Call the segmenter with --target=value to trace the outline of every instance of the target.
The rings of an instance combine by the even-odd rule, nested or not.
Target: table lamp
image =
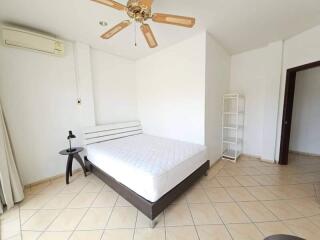
[[[71,132],[73,131],[69,131],[69,134],[67,138],[69,141],[69,149],[66,151],[71,152],[72,152],[76,150],[75,148],[72,148],[71,143],[71,139],[73,139],[77,137]]]

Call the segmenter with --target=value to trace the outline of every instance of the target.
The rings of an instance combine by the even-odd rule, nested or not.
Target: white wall
[[[245,111],[244,134],[244,153],[260,157],[265,160],[274,161],[275,157],[275,143],[277,123],[278,107],[281,74],[282,52],[282,42],[275,42],[265,47],[232,56],[231,63],[231,70],[230,91],[239,93],[245,96]]]
[[[198,35],[147,57],[137,61],[136,69],[138,85],[138,110],[140,119],[146,133],[203,144],[205,132],[205,69],[206,33],[202,33]]]
[[[284,46],[284,52],[282,74],[282,78],[281,85],[279,106],[278,117],[278,125],[276,149],[276,159],[279,159],[280,140],[281,134],[281,129],[283,110],[284,94],[285,90],[286,74],[287,69],[317,61],[320,61],[320,26],[311,29],[289,39],[285,41]]]
[[[320,126],[319,122],[320,118],[320,67],[312,69],[303,71],[297,74],[295,91],[293,111],[292,124],[291,129],[290,150],[293,151],[318,155],[320,155]]]
[[[263,48],[232,56],[231,61],[231,69],[230,92],[240,93],[245,96],[245,111],[244,134],[244,153],[257,156],[260,156],[262,151],[263,121],[264,89],[265,80],[264,63],[263,59],[265,59],[267,54],[266,50]]]
[[[0,47],[0,99],[3,106],[5,116],[8,126],[18,167],[24,184],[30,183],[65,172],[66,157],[59,156],[58,152],[67,146],[67,142],[66,138],[68,130],[74,130],[78,138],[83,125],[89,126],[93,124],[94,118],[83,113],[91,112],[88,108],[91,104],[92,95],[89,90],[82,96],[84,100],[84,105],[77,105],[76,101],[78,94],[75,73],[75,65],[73,47],[71,43],[66,43],[66,57],[58,57],[17,49]],[[80,58],[84,57],[89,48],[83,48],[79,45],[75,49],[79,49]],[[91,85],[85,82],[90,79],[83,77],[78,87]]]
[[[112,55],[102,51],[93,49],[91,52],[91,57],[93,77],[94,98],[96,119],[97,124],[104,124],[108,123],[129,121],[138,119],[137,112],[137,86],[135,74],[135,62],[119,57]]]
[[[208,149],[209,157],[211,164],[218,160],[221,156],[222,128],[222,116],[223,94],[228,92],[229,88],[230,76],[230,64],[231,58],[229,54],[221,47],[211,35],[207,34],[206,43],[206,73],[205,106],[205,143]]]

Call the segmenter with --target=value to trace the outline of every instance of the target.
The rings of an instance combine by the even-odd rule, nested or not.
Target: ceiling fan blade
[[[126,6],[115,1],[111,0],[91,0],[93,1],[107,6],[111,7],[120,11],[122,11],[126,10]]]
[[[150,27],[148,24],[142,24],[140,28],[143,33],[148,44],[150,48],[154,48],[158,46],[158,44]]]
[[[152,19],[153,21],[161,23],[170,24],[186,27],[192,28],[195,24],[195,18],[189,17],[180,16],[167,14],[158,13],[154,13],[156,14],[153,14]]]
[[[101,38],[105,39],[109,39],[110,38],[122,30],[130,25],[132,23],[128,20],[124,20],[126,21],[123,21],[112,28],[102,35],[101,34]]]

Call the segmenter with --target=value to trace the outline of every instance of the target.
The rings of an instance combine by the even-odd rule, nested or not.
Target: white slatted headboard
[[[133,122],[117,123],[100,126],[97,126],[86,129],[83,133],[84,145],[88,145],[101,142],[108,141],[125,137],[141,134],[143,133],[141,124],[138,120]]]

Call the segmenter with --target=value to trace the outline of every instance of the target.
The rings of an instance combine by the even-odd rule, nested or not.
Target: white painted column
[[[280,90],[282,65],[283,45],[283,41],[279,41],[270,44],[267,49],[267,53],[266,55],[267,59],[265,67],[266,76],[264,88],[264,92],[265,94],[264,99],[264,103],[263,130],[262,139],[261,158],[264,160],[273,162],[275,160],[276,144],[277,130],[278,110]]]

